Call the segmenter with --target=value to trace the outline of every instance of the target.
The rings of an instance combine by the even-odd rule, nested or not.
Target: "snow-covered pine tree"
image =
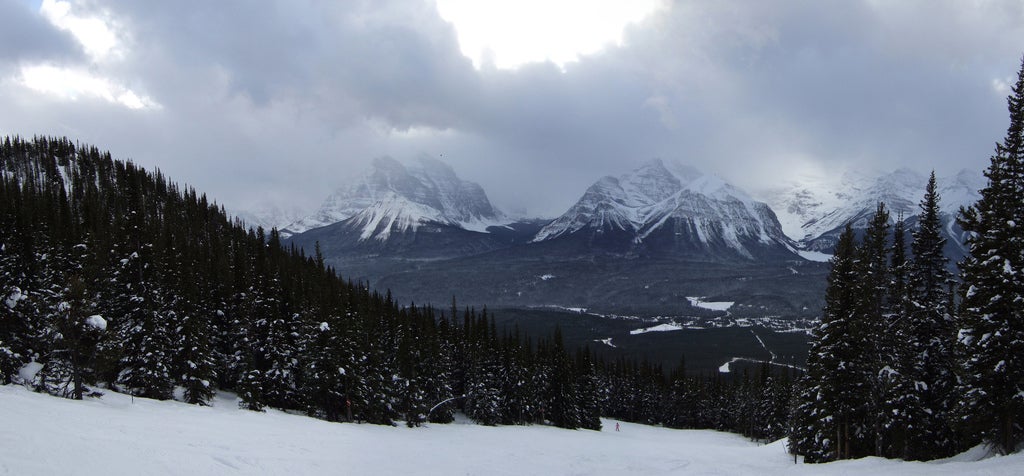
[[[26,305],[18,306],[25,298],[22,288],[18,285],[20,280],[16,270],[20,267],[12,247],[7,244],[14,241],[8,239],[5,233],[0,232],[0,328],[0,385],[11,383],[20,368],[26,362],[25,357],[18,351],[25,346],[20,342],[27,333],[28,324],[25,315]],[[0,191],[0,200],[5,199]],[[4,226],[6,222],[0,222],[0,227]]]
[[[777,374],[771,372],[770,367],[766,366],[762,375],[761,394],[756,410],[760,424],[758,437],[768,441],[774,441],[786,437],[791,404],[793,387],[789,368],[784,368]]]
[[[164,307],[155,302],[163,299],[162,294],[152,287],[147,289],[148,293],[147,297],[138,301],[139,307],[132,309],[130,315],[123,315],[118,319],[124,322],[124,327],[120,327],[117,339],[122,343],[123,355],[119,365],[120,370],[116,383],[119,388],[133,395],[163,400],[171,399],[174,382],[170,367],[172,347],[171,330],[167,328],[166,319],[158,311]]]
[[[600,421],[601,411],[599,395],[600,390],[599,381],[589,349],[577,349],[575,370],[576,374],[576,392],[578,396],[580,427],[586,429],[600,431],[602,426]]]
[[[168,312],[167,293],[162,287],[157,275],[156,256],[162,252],[162,248],[143,241],[141,230],[137,229],[130,235],[137,239],[126,251],[131,250],[118,264],[118,271],[107,285],[117,290],[108,304],[111,311],[119,315],[113,320],[116,333],[113,337],[118,343],[120,359],[115,383],[118,388],[133,395],[164,400],[171,399],[174,381],[171,371],[172,329],[168,328],[169,323],[163,312]]]
[[[265,247],[258,249],[256,255],[256,265],[264,278],[258,287],[258,328],[255,334],[258,359],[263,365],[260,369],[264,375],[264,396],[268,405],[286,409],[305,409],[298,390],[302,365],[300,361],[299,345],[298,341],[302,318],[288,303],[281,260],[284,253],[277,230],[272,229]]]
[[[851,337],[854,332],[857,306],[856,244],[852,227],[848,224],[840,236],[832,259],[821,322],[813,334],[807,362],[807,372],[801,382],[801,393],[794,411],[793,426],[790,438],[791,451],[805,456],[807,463],[822,462],[845,458],[850,454],[850,440],[856,433],[854,413],[861,403],[847,400],[847,395],[857,395],[862,377],[854,366],[858,352]]]
[[[393,320],[393,306],[388,299],[385,310],[375,317],[371,311],[368,317],[369,321],[360,326],[361,336],[359,342],[362,348],[356,351],[359,359],[354,369],[351,399],[356,419],[376,424],[393,424],[394,419],[399,417],[397,410],[397,400],[398,391],[396,387],[399,373],[394,351],[399,343]]]
[[[470,345],[472,360],[472,364],[467,375],[466,411],[468,415],[480,424],[489,425],[495,425],[501,422],[504,404],[502,391],[503,386],[501,358],[497,336],[493,321],[488,320],[486,308],[475,323],[473,332],[474,340]]]
[[[449,404],[437,405],[456,396],[453,392],[451,382],[453,367],[450,353],[446,352],[443,343],[447,338],[448,328],[442,331],[441,326],[442,319],[438,319],[433,308],[429,306],[425,306],[420,309],[420,326],[423,330],[420,345],[420,350],[422,357],[417,364],[417,371],[423,377],[422,382],[424,394],[424,415],[425,421],[449,423],[454,419],[454,406]]]
[[[907,279],[909,264],[907,260],[905,222],[901,214],[893,225],[893,240],[889,264],[888,309],[885,317],[884,330],[881,335],[882,361],[883,365],[878,374],[879,400],[876,410],[879,426],[879,441],[878,456],[895,458],[906,457],[908,446],[907,433],[911,424],[909,414],[921,408],[913,380],[909,378],[913,361],[908,357],[917,342],[911,333],[909,322],[909,303]]]
[[[696,399],[693,382],[686,374],[686,365],[685,356],[681,356],[679,363],[670,376],[670,383],[666,400],[666,415],[664,421],[666,426],[673,428],[694,428]]]
[[[560,327],[556,326],[552,340],[552,345],[548,350],[547,363],[551,373],[551,384],[547,389],[548,393],[545,399],[548,405],[545,417],[556,426],[563,428],[574,429],[580,427],[580,417],[575,378],[571,362],[566,352]]]
[[[178,385],[182,386],[184,401],[191,404],[206,405],[215,394],[216,370],[216,363],[210,342],[211,328],[208,312],[194,306],[190,306],[179,309],[178,332],[172,344],[175,350],[174,357],[174,367]]]
[[[535,393],[531,383],[530,372],[529,368],[532,364],[530,350],[522,344],[518,326],[513,333],[506,335],[502,347],[502,365],[503,371],[501,376],[502,386],[502,424],[525,424],[535,407]]]
[[[324,321],[317,323],[310,322],[304,331],[303,347],[307,354],[303,392],[307,406],[307,413],[331,421],[341,421],[345,417],[345,406],[346,398],[344,382],[347,371],[342,364],[342,337],[341,320],[335,317],[329,317]]]
[[[24,266],[17,250],[17,244],[26,242],[19,223],[20,211],[24,207],[20,191],[20,182],[16,175],[0,177],[0,385],[12,382],[19,369],[26,361],[27,356],[22,355],[23,343],[19,342],[26,335],[25,306],[18,307],[19,303],[25,299],[23,288],[25,284]],[[10,141],[7,137],[4,150],[9,150]]]
[[[981,198],[973,206],[961,210],[959,224],[969,235],[970,255],[960,263],[962,299],[959,308],[957,342],[961,365],[958,413],[969,434],[976,434],[1003,453],[1016,451],[1024,439],[1024,234],[1020,231],[1024,220],[1024,61],[1008,100],[1010,122],[1005,139],[998,145],[985,174],[989,182],[980,192]]]
[[[917,229],[913,233],[912,249],[913,257],[907,278],[909,303],[908,331],[905,343],[911,350],[905,357],[909,366],[904,373],[913,387],[905,389],[915,393],[916,397],[905,403],[917,402],[920,408],[904,408],[911,416],[908,427],[907,450],[903,457],[910,459],[932,459],[950,456],[954,448],[954,435],[949,423],[949,410],[952,406],[952,394],[955,384],[953,369],[952,340],[953,330],[952,317],[947,313],[949,284],[952,279],[943,250],[946,241],[942,236],[938,193],[933,171],[928,182],[925,195],[920,203],[921,212]]]
[[[420,314],[420,310],[414,304],[399,311],[400,334],[397,351],[397,361],[399,373],[397,384],[400,405],[399,410],[408,427],[418,427],[427,420],[427,415],[431,405],[428,401],[427,389],[430,385],[432,377],[424,363],[433,359],[426,351],[428,337],[427,324]]]
[[[851,408],[851,420],[850,437],[843,451],[845,458],[880,454],[884,445],[882,427],[884,423],[878,411],[882,404],[884,390],[883,369],[889,364],[884,359],[886,349],[882,348],[888,307],[889,265],[889,213],[884,204],[879,203],[867,226],[855,262],[854,270],[857,276],[856,289],[856,318],[852,321],[851,334],[847,336],[853,351],[853,358],[843,363],[848,387],[843,397]]]
[[[427,399],[431,406],[428,410],[428,421],[434,423],[448,423],[453,422],[455,405],[453,399],[458,396],[454,390],[454,383],[456,344],[452,341],[457,331],[442,311],[438,320],[438,327],[436,339],[431,342],[431,353],[434,357],[422,364],[429,366],[429,373],[432,377],[431,384],[427,390]]]

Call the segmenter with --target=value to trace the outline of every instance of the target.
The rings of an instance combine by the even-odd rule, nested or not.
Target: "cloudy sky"
[[[235,209],[255,208],[269,202],[313,209],[332,189],[361,173],[374,157],[389,155],[405,162],[425,153],[449,162],[462,177],[481,183],[497,205],[553,217],[568,208],[590,183],[604,175],[618,175],[655,156],[689,163],[754,191],[796,174],[827,174],[852,165],[883,171],[902,166],[946,175],[964,167],[982,169],[1007,124],[1005,99],[1024,52],[1024,4],[1018,0],[649,1],[461,0],[232,1],[0,0],[0,134],[67,136],[163,171]]]

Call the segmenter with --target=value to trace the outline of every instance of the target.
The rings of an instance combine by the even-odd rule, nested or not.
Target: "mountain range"
[[[884,201],[893,221],[901,215],[912,228],[915,223],[928,179],[926,175],[904,168],[890,173],[871,175],[855,172],[845,172],[832,177],[798,177],[762,193],[761,197],[776,211],[787,235],[797,241],[802,249],[830,253],[846,223],[852,223],[855,229],[863,229],[879,203]],[[967,251],[963,244],[965,238],[955,219],[960,208],[970,206],[980,198],[978,191],[985,186],[985,177],[978,171],[961,170],[956,175],[936,178],[940,197],[941,219],[947,244],[946,253],[954,261],[962,258]]]
[[[472,302],[521,306],[551,305],[635,309],[643,300],[650,313],[667,305],[687,310],[683,297],[717,295],[723,302],[747,299],[766,311],[801,314],[818,311],[826,266],[812,262],[826,259],[847,221],[862,229],[879,201],[885,202],[895,220],[901,214],[912,228],[928,177],[907,169],[876,175],[844,173],[828,178],[798,177],[753,196],[719,178],[680,164],[654,159],[623,175],[603,177],[590,186],[564,214],[552,220],[512,220],[491,203],[480,185],[460,179],[450,166],[425,155],[409,166],[390,158],[376,159],[368,172],[332,193],[315,213],[280,227],[281,235],[310,252],[318,243],[326,260],[345,276],[394,289],[415,299],[442,302],[455,293]],[[963,255],[962,234],[954,220],[958,208],[976,201],[985,179],[980,173],[967,171],[938,179],[948,253],[954,260]],[[616,280],[643,287],[632,295],[598,291]],[[781,289],[783,281],[805,290]]]

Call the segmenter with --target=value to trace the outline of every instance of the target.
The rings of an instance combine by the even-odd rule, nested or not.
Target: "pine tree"
[[[307,413],[331,421],[341,421],[344,416],[346,396],[344,383],[347,370],[342,366],[341,341],[343,335],[338,328],[340,319],[330,317],[328,322],[312,323],[305,330],[303,347],[308,355],[304,393],[308,404]],[[329,322],[334,322],[334,326]]]
[[[801,392],[794,414],[794,424],[790,438],[791,450],[805,456],[806,462],[821,462],[847,458],[851,453],[851,440],[856,434],[856,419],[860,401],[848,399],[848,395],[861,395],[859,386],[863,380],[860,369],[855,366],[859,353],[850,337],[854,334],[857,305],[856,246],[852,227],[848,224],[840,236],[832,259],[821,322],[813,335],[807,363],[807,372],[801,382]]]
[[[599,395],[600,385],[593,362],[590,356],[589,350],[581,349],[577,351],[576,364],[577,385],[576,392],[578,396],[580,427],[586,429],[600,431],[602,426],[600,421],[601,411]]]
[[[547,388],[546,399],[546,418],[554,425],[563,428],[574,429],[580,427],[580,416],[574,374],[570,360],[565,350],[560,327],[555,327],[552,343],[546,357],[546,363],[550,373],[550,384]]]
[[[498,349],[498,343],[493,321],[488,321],[486,308],[475,323],[474,340],[471,344],[472,365],[467,375],[466,412],[472,418],[480,424],[489,425],[495,425],[501,422],[504,403],[502,372],[500,353],[491,351],[491,349]]]
[[[952,277],[947,268],[948,260],[942,252],[946,241],[941,234],[939,198],[933,171],[926,188],[926,193],[920,204],[921,211],[918,227],[914,232],[912,245],[913,257],[908,278],[909,313],[907,317],[909,325],[906,343],[910,350],[905,357],[910,366],[905,373],[914,386],[910,390],[917,394],[913,400],[921,406],[912,413],[907,441],[908,449],[904,457],[911,459],[932,459],[951,455],[954,448],[954,437],[948,422],[948,410],[952,405],[952,395],[954,384],[952,346],[952,318],[947,312],[948,299],[947,290]]]
[[[911,414],[917,415],[921,407],[912,376],[913,360],[909,358],[916,341],[910,328],[908,287],[907,280],[909,264],[906,251],[905,222],[901,214],[893,226],[893,243],[890,256],[888,297],[889,305],[880,339],[881,355],[883,365],[878,374],[879,398],[876,414],[878,419],[880,443],[877,456],[906,458],[908,454],[908,431],[912,424]]]
[[[132,317],[122,316],[126,325],[120,329],[118,337],[123,349],[123,357],[119,363],[120,371],[116,379],[118,387],[134,395],[162,400],[171,399],[174,382],[170,366],[172,346],[170,330],[165,319],[158,310],[151,307],[156,305],[151,301],[160,299],[160,295],[150,288],[150,294],[145,307],[141,307]]]
[[[25,305],[18,306],[25,298],[23,291],[17,284],[17,257],[8,246],[8,239],[0,239],[0,284],[0,309],[0,385],[11,383],[20,368],[26,362],[24,357],[19,351],[23,345],[19,342],[27,332],[27,324],[25,320]]]
[[[694,390],[695,385],[686,374],[686,365],[685,356],[681,356],[679,364],[670,376],[670,386],[666,404],[667,405],[665,422],[666,426],[673,428],[695,428],[696,394]]]
[[[885,445],[883,428],[886,422],[879,411],[886,396],[885,368],[890,363],[883,359],[887,350],[883,348],[885,326],[889,312],[888,291],[890,282],[888,246],[889,214],[883,202],[879,203],[866,228],[861,246],[857,254],[855,269],[857,276],[856,318],[849,337],[855,353],[854,359],[846,364],[850,374],[851,393],[846,394],[847,401],[854,405],[854,421],[853,437],[846,458],[881,454]]]
[[[532,363],[532,357],[529,349],[522,344],[518,326],[514,333],[507,335],[503,344],[502,375],[502,424],[524,424],[528,422],[529,416],[534,410],[534,390],[531,385],[530,370]]]
[[[1024,439],[1024,235],[1019,228],[1024,221],[1024,61],[1008,100],[1010,122],[1005,139],[998,145],[985,174],[989,184],[980,191],[981,199],[972,206],[961,210],[960,225],[969,235],[970,255],[960,263],[962,297],[959,309],[957,341],[961,363],[959,413],[968,433],[976,433],[1004,453],[1015,451]]]

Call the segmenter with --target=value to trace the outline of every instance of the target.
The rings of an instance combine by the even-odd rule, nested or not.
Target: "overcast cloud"
[[[76,0],[67,5],[70,16],[100,19],[118,43],[104,53],[88,50],[30,1],[0,0],[0,134],[65,135],[165,172],[229,206],[244,210],[264,201],[314,208],[329,192],[383,154],[407,161],[422,153],[441,157],[465,178],[481,183],[498,206],[551,216],[566,210],[599,176],[620,174],[655,156],[691,164],[751,189],[765,187],[795,172],[819,173],[853,164],[885,171],[901,166],[947,174],[962,168],[984,169],[995,142],[1002,138],[1007,123],[1005,99],[1024,52],[1024,9],[1019,1],[677,1],[627,29],[621,43],[560,67],[550,63],[530,63],[512,71],[474,64],[460,53],[456,32],[429,0],[299,1],[160,1]],[[41,86],[43,77],[75,75],[77,87]],[[45,1],[50,13],[65,3]]]

